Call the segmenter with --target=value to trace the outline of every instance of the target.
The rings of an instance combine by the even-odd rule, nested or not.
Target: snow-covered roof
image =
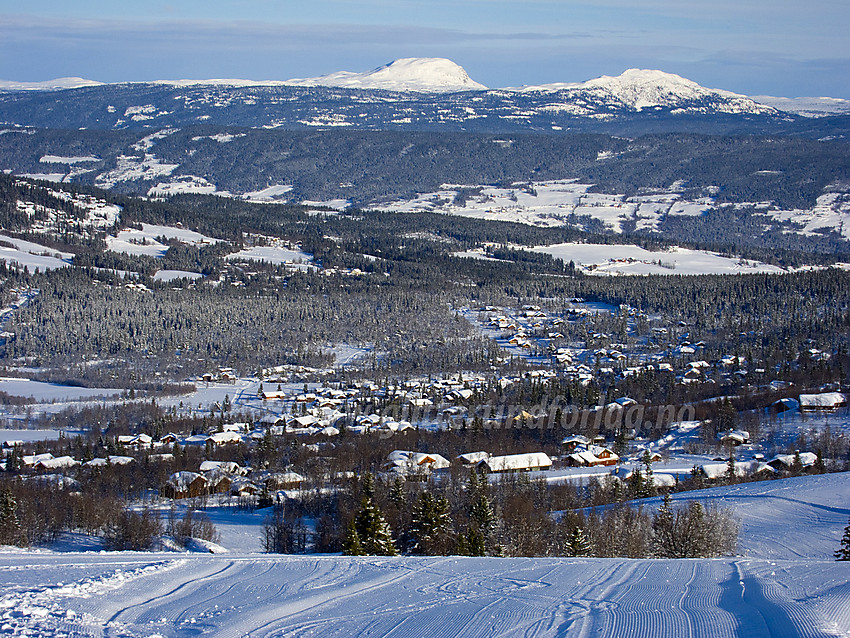
[[[54,458],[43,459],[34,464],[36,467],[46,469],[56,469],[73,467],[81,463],[69,456],[62,456]]]
[[[205,460],[200,464],[199,471],[202,473],[215,471],[219,471],[233,474],[240,473],[244,469],[236,463],[232,461],[215,461]]]
[[[172,474],[167,480],[167,483],[178,490],[187,490],[192,483],[199,479],[206,483],[206,479],[201,475],[197,473],[188,471],[183,471]]]
[[[525,470],[551,466],[552,462],[550,458],[547,454],[540,452],[530,453],[499,456],[493,456],[481,462],[492,472],[515,471]]]
[[[236,432],[217,432],[206,437],[205,441],[209,441],[215,444],[220,444],[237,443],[242,440],[242,436]]]
[[[85,466],[94,467],[103,467],[108,464],[118,466],[129,464],[135,461],[134,457],[111,455],[107,458],[96,458],[84,463]]]
[[[43,454],[30,455],[26,455],[22,457],[22,461],[25,466],[32,466],[44,460],[53,459],[53,455],[50,453],[41,453]]]
[[[490,457],[490,453],[485,451],[480,451],[478,452],[474,452],[462,454],[457,456],[456,459],[462,463],[468,465],[474,465]]]
[[[827,392],[815,394],[799,394],[799,403],[802,408],[832,408],[846,404],[847,400],[845,395],[839,392]]]
[[[766,463],[776,468],[777,466],[782,467],[789,468],[794,464],[795,458],[795,454],[786,454],[782,455],[778,455]],[[807,467],[814,465],[817,459],[817,454],[810,452],[803,452],[799,454],[801,465]]]

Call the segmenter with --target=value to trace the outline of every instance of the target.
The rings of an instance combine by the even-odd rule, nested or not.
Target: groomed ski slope
[[[600,636],[605,637],[850,636],[850,564],[830,560],[850,511],[850,474],[835,474],[729,487],[678,495],[681,499],[697,496],[736,508],[743,522],[742,557],[716,560],[534,559],[297,556],[100,553],[78,554],[15,552],[0,554],[0,633],[23,635],[160,636],[448,636]]]

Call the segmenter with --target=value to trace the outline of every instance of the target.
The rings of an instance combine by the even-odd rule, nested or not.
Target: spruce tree
[[[565,555],[571,557],[587,557],[592,555],[592,545],[590,540],[581,526],[575,526],[568,535],[564,546]]]
[[[642,498],[651,497],[656,495],[656,491],[652,468],[652,456],[649,450],[645,449],[641,459],[644,469],[643,480],[637,497]]]
[[[5,488],[0,494],[0,545],[21,545],[23,541],[23,536],[19,519],[17,513],[17,502],[9,488]]]
[[[349,524],[345,539],[343,541],[343,554],[349,556],[359,556],[366,555],[361,544],[354,520],[352,520]]]
[[[419,554],[432,555],[444,553],[449,549],[448,541],[452,534],[452,524],[449,514],[449,504],[445,497],[433,495],[429,492],[424,492],[414,505],[410,531],[413,541],[413,552]]]
[[[392,536],[391,531],[382,513],[372,499],[367,497],[363,501],[362,507],[354,520],[354,526],[363,552],[367,555],[378,555],[393,556],[398,555]]]
[[[725,479],[726,483],[731,485],[735,483],[737,479],[736,464],[734,453],[734,451],[730,450],[730,454],[727,463],[727,468],[725,474]]]
[[[848,519],[848,524],[845,528],[842,538],[840,542],[840,547],[834,554],[836,561],[850,561],[850,519]]]
[[[472,526],[468,528],[466,536],[466,542],[467,554],[470,556],[487,556],[487,548],[485,536],[478,528]]]

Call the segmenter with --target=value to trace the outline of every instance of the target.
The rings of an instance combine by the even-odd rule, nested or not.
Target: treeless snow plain
[[[0,632],[19,635],[151,636],[612,636],[670,637],[699,636],[841,636],[850,633],[850,575],[847,564],[831,560],[850,511],[850,474],[832,474],[726,487],[677,495],[677,500],[700,499],[734,507],[743,522],[741,557],[709,560],[642,560],[575,558],[355,557],[240,554],[49,553],[14,550],[0,554]]]

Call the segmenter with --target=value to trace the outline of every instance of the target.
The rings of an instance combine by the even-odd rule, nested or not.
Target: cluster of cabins
[[[488,473],[522,472],[546,470],[551,468],[553,461],[546,453],[539,452],[505,455],[493,455],[484,451],[458,455],[455,459],[455,464],[461,467],[482,469]],[[453,464],[442,455],[401,450],[395,450],[389,454],[381,469],[385,472],[406,477],[414,477],[436,471],[449,469]]]
[[[264,491],[271,493],[281,490],[300,489],[307,479],[302,475],[291,471],[278,472],[264,471],[253,471],[230,461],[203,461],[198,472],[184,471],[173,473],[161,488],[160,494],[165,497],[175,499],[200,497],[208,495],[219,494],[235,496],[256,496]]]

